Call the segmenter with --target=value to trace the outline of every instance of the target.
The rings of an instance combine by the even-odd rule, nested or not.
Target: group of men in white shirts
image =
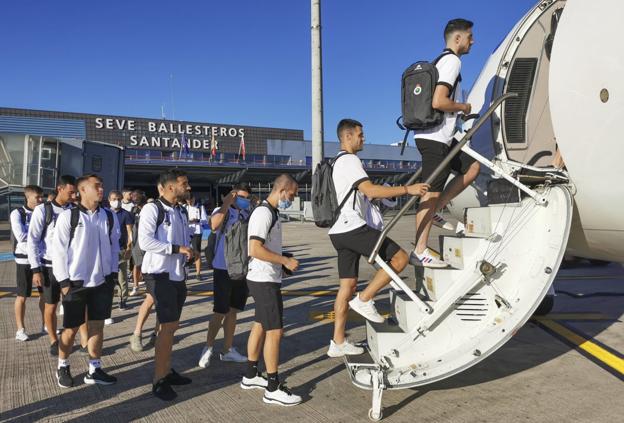
[[[101,361],[104,320],[110,318],[115,284],[120,270],[120,250],[132,248],[132,241],[120,242],[119,208],[130,207],[127,198],[110,197],[113,211],[102,206],[104,188],[98,175],[86,175],[77,179],[67,176],[60,177],[55,200],[41,204],[42,190],[34,185],[25,187],[25,206],[11,213],[11,226],[16,241],[17,295],[15,310],[18,340],[28,340],[24,327],[25,298],[30,296],[33,284],[41,292],[40,305],[43,323],[50,339],[50,354],[57,357],[57,384],[65,389],[75,385],[69,365],[75,338],[80,331],[81,344],[89,354],[89,370],[82,380],[87,384],[114,384],[117,377],[104,372]],[[240,385],[242,389],[262,389],[264,403],[288,406],[299,404],[303,399],[292,392],[278,376],[279,355],[284,323],[281,283],[283,275],[298,271],[299,261],[283,250],[279,209],[289,208],[298,191],[297,181],[284,173],[276,179],[268,197],[252,210],[249,184],[236,184],[210,218],[211,230],[217,234],[213,259],[209,264],[213,271],[214,307],[205,345],[199,358],[199,368],[210,366],[216,334],[224,327],[225,340],[221,361],[247,362]],[[337,255],[339,288],[334,306],[335,324],[326,355],[333,357],[362,354],[365,349],[345,338],[345,326],[349,307],[372,322],[383,322],[384,318],[377,312],[373,299],[392,279],[383,269],[379,269],[363,290],[356,294],[360,256],[369,256],[381,234],[379,228],[366,221],[372,200],[406,195],[423,197],[417,217],[417,247],[410,255],[391,239],[385,239],[378,254],[398,274],[411,262],[415,265],[437,267],[445,265],[427,249],[426,238],[437,211],[476,177],[478,166],[463,156],[443,174],[458,170],[458,182],[446,187],[437,178],[431,185],[422,183],[392,187],[372,184],[357,154],[364,146],[363,124],[355,120],[343,118],[336,127],[341,149],[333,162],[333,181],[338,201],[344,204],[328,234]],[[189,180],[183,171],[174,168],[161,174],[158,183],[160,198],[141,207],[136,233],[128,235],[135,240],[142,253],[140,271],[145,281],[148,295],[139,313],[139,322],[130,342],[140,343],[140,333],[146,314],[153,305],[156,309],[158,333],[156,338],[152,394],[165,402],[177,398],[174,386],[190,384],[191,379],[176,372],[171,365],[172,348],[187,294],[187,266],[194,264],[199,279],[202,213],[191,197]],[[452,142],[452,132],[448,130],[458,111],[470,112],[470,104],[457,103],[449,85],[459,77],[459,56],[468,52],[472,43],[472,22],[454,19],[446,27],[447,59],[438,61],[440,79],[434,98],[448,117],[437,130],[416,134],[417,145],[423,156],[423,173],[431,173]],[[231,278],[224,254],[224,232],[241,219],[247,222],[247,273],[243,280]],[[250,294],[254,298],[255,315],[247,343],[247,357],[232,346],[237,316],[245,307]],[[61,298],[64,310],[62,331],[59,339],[56,329],[56,308]],[[266,378],[258,368],[261,354],[264,359]],[[77,205],[72,204],[77,193]]]

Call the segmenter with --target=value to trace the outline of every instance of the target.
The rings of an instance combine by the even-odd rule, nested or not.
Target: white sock
[[[101,368],[101,363],[100,359],[90,359],[89,362],[89,374],[93,374],[97,368]]]
[[[69,366],[69,360],[67,359],[63,359],[59,358],[58,360],[58,364],[57,368],[60,369],[61,367],[65,367]]]

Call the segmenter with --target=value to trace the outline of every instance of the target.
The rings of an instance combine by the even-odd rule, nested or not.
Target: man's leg
[[[348,302],[352,299],[357,287],[357,278],[342,278],[340,281],[340,285],[334,305],[334,319],[335,317],[333,340],[336,344],[341,345],[345,340],[345,328],[349,309]]]
[[[132,272],[133,274],[133,284],[134,290],[138,290],[139,286],[139,282],[141,279],[141,266],[137,265],[135,265]]]
[[[375,274],[372,280],[368,284],[364,291],[359,294],[360,300],[365,302],[371,300],[377,293],[377,292],[390,283],[391,279],[390,275],[383,269],[379,269]],[[402,249],[396,252],[389,263],[389,265],[395,273],[400,274],[408,264],[409,258],[406,252]]]
[[[39,295],[39,299],[38,304],[41,316],[41,321],[42,327],[45,327],[45,301],[43,295],[43,294],[40,290]]]
[[[88,350],[90,359],[100,359],[101,357],[103,342],[103,332],[104,322],[101,320],[91,320],[87,323],[88,333]]]
[[[86,348],[88,351],[88,342],[89,338],[88,321],[87,316],[85,311],[85,323],[84,323],[79,327],[80,339],[81,348]]]
[[[128,266],[128,260],[122,259],[119,262],[117,285],[119,290],[119,304],[120,308],[124,308],[128,295],[128,282],[127,278]],[[122,253],[120,253],[120,258],[122,258]]]
[[[22,296],[17,296],[15,301],[14,308],[16,321],[17,331],[24,329],[24,325],[25,307],[26,298]]]
[[[155,370],[153,382],[154,384],[169,374],[171,370],[171,358],[174,336],[175,332],[179,326],[179,322],[175,321],[176,322],[161,323],[160,327],[160,331],[156,341],[155,350]]]
[[[470,185],[478,177],[480,170],[480,163],[475,161],[469,167],[465,174],[458,174],[453,179],[446,187],[440,197],[435,210],[441,210],[454,198]]]
[[[44,318],[45,326],[47,327],[50,344],[53,344],[58,341],[58,337],[56,333],[57,327],[57,318],[56,314],[57,308],[57,304],[46,303],[44,310]]]
[[[416,216],[416,245],[415,252],[421,255],[427,247],[427,243],[432,223],[433,216],[438,208],[437,207],[438,201],[440,196],[440,192],[428,192],[421,199]]]
[[[239,310],[230,307],[230,311],[226,314],[223,322],[224,336],[224,342],[223,351],[228,352],[232,348],[235,329],[236,328],[237,314]]]
[[[78,326],[73,328],[65,328],[61,334],[59,345],[59,360],[67,360],[71,354],[73,347],[76,335],[78,331]]]
[[[201,269],[201,258],[198,258],[195,262],[196,273],[198,281],[200,279]]]
[[[266,331],[263,352],[264,356],[264,360],[266,368],[267,374],[275,374],[278,370],[280,341],[281,341],[283,334],[283,329],[275,329]]]
[[[221,328],[224,318],[227,316],[225,315],[214,311],[209,324],[207,336],[207,346],[212,347],[218,333]]]
[[[137,316],[137,320],[134,332],[134,335],[139,336],[141,335],[142,329],[146,321],[153,306],[154,302],[153,297],[148,293],[144,299],[141,305]]]
[[[254,323],[250,332],[247,345],[248,360],[252,362],[258,362],[262,349],[265,339],[265,332],[260,322],[254,322]]]

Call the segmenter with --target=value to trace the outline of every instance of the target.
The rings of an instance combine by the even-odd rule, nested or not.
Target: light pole
[[[312,85],[312,172],[314,172],[318,163],[322,161],[324,157],[323,113],[322,76],[322,54],[321,31],[321,0],[311,0],[311,39]]]

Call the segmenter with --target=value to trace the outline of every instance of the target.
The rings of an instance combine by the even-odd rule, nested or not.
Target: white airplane
[[[565,253],[600,260],[624,262],[624,172],[620,163],[624,155],[624,139],[619,128],[624,115],[624,51],[619,45],[617,29],[624,20],[624,3],[619,0],[541,0],[514,27],[485,64],[467,99],[482,118],[466,122],[458,138],[472,139],[463,149],[482,163],[482,169],[494,175],[494,183],[462,193],[449,207],[466,224],[465,236],[443,236],[441,251],[449,269],[426,269],[417,276],[417,287],[410,287],[373,253],[370,259],[392,276],[391,300],[393,316],[398,324],[367,324],[368,362],[344,360],[354,385],[373,391],[369,419],[382,419],[381,400],[384,389],[412,388],[442,380],[469,368],[492,354],[526,323],[548,293]],[[559,148],[567,171],[561,173],[551,166]],[[385,236],[402,213],[386,225]]]

